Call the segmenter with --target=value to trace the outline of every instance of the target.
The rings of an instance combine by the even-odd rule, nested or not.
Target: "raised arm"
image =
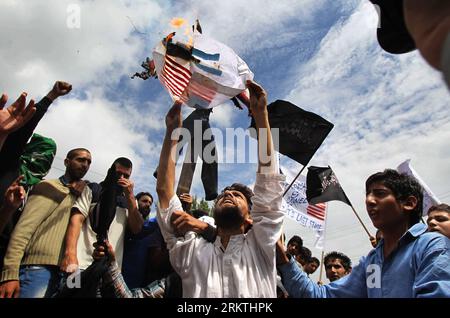
[[[0,158],[2,159],[2,163],[11,166],[16,165],[24,150],[25,145],[32,135],[36,127],[47,111],[52,102],[59,97],[66,95],[71,91],[72,87],[70,84],[62,81],[57,81],[45,97],[34,106],[34,101],[30,101],[29,106],[25,109],[25,105],[26,93],[23,93],[16,102],[7,109],[12,108],[14,104],[19,103],[15,107],[14,115],[18,113],[19,109],[22,109],[22,117],[16,117],[20,122],[17,131],[10,133],[4,141],[4,146],[0,153]],[[0,100],[0,113],[1,113],[7,110],[2,110],[3,106],[6,102],[6,98],[5,94]],[[4,122],[1,118],[0,122]],[[0,131],[0,139],[2,134]]]
[[[25,107],[26,103],[26,93],[22,93],[18,99],[15,102],[5,109],[4,108],[7,102],[8,97],[4,93],[0,98],[0,149],[1,149],[5,141],[10,133],[18,129],[27,123],[33,116],[37,109],[34,106],[34,99],[29,102],[27,107]]]
[[[170,199],[174,196],[175,174],[176,145],[179,137],[173,134],[176,128],[180,128],[182,123],[181,120],[181,103],[176,101],[166,116],[166,131],[160,156],[160,159],[158,169],[157,187],[156,188],[158,196],[160,208],[165,209],[169,207]]]
[[[276,173],[278,170],[276,166],[277,161],[274,159],[275,153],[273,147],[273,143],[268,116],[267,107],[267,94],[261,86],[254,82],[248,80],[247,84],[250,94],[250,107],[252,115],[255,121],[258,137],[258,173]]]

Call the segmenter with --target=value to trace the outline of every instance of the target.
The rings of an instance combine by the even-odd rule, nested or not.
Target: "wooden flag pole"
[[[357,213],[352,204],[350,204],[350,206],[352,209],[357,218],[363,227],[370,239],[371,235],[366,227]]]
[[[289,190],[301,174],[303,172],[307,165],[306,165],[304,166],[303,166],[299,173],[297,175],[287,188],[283,194],[283,198]]]

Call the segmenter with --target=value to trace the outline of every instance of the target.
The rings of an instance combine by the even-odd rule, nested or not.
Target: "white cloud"
[[[120,103],[109,101],[97,92],[88,92],[88,98],[82,101],[68,98],[60,100],[50,107],[48,112],[37,128],[36,132],[54,139],[58,146],[57,153],[58,157],[55,161],[55,166],[59,169],[63,168],[62,161],[68,151],[73,148],[84,147],[91,151],[93,159],[91,167],[92,173],[88,173],[87,178],[96,181],[101,181],[115,158],[123,156],[130,158],[134,164],[134,175],[139,175],[144,159],[134,150],[139,148],[146,157],[153,160],[157,159],[156,145],[147,142],[145,134],[140,132],[130,125],[121,120],[123,113],[123,107]],[[142,150],[141,144],[151,148]],[[61,174],[57,170],[54,174]]]
[[[2,89],[16,95],[22,90],[27,90],[33,95],[41,95],[57,78],[69,81],[77,88],[93,83],[106,84],[117,82],[121,75],[128,73],[137,61],[145,43],[139,36],[129,36],[134,29],[127,16],[132,16],[135,24],[140,25],[157,17],[161,9],[155,1],[133,1],[133,6],[129,6],[129,2],[98,0],[98,1],[36,0],[38,1],[14,1],[0,4],[0,16],[3,26],[0,31],[0,35],[5,42],[0,49],[0,66],[4,74],[9,74],[0,79]],[[79,29],[67,27],[67,20],[71,14],[67,10],[69,4],[76,4],[80,6],[81,25]]]

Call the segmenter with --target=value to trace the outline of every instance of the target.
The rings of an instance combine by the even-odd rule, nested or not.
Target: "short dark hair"
[[[301,237],[297,235],[295,235],[288,241],[288,245],[290,245],[294,243],[298,243],[297,244],[299,247],[300,250],[303,246],[303,241]]]
[[[149,196],[151,199],[153,204],[154,201],[153,196],[148,192],[140,192],[135,196],[136,200],[139,200],[142,196],[146,195],[144,196]]]
[[[392,169],[387,169],[382,172],[379,172],[372,175],[366,180],[366,193],[371,185],[375,183],[381,183],[392,191],[397,201],[403,202],[410,196],[416,197],[417,201],[417,205],[411,212],[409,218],[409,227],[419,222],[420,222],[423,209],[423,190],[421,186],[414,177],[404,174]]]
[[[254,194],[252,190],[250,188],[243,184],[239,183],[234,183],[230,186],[228,186],[224,188],[217,198],[216,201],[223,196],[224,192],[227,191],[236,190],[240,192],[245,196],[245,197],[250,210],[251,207],[252,205],[251,197],[252,198]]]
[[[308,263],[313,263],[313,262],[317,264],[319,266],[320,266],[320,262],[318,258],[314,257],[312,257],[310,258]]]
[[[304,246],[303,245],[300,249],[299,254],[298,254],[300,258],[306,262],[309,262],[311,258],[312,254],[311,250],[308,248]]]
[[[132,168],[132,163],[130,159],[124,157],[120,157],[114,160],[113,165],[118,164],[127,168]]]
[[[83,151],[89,153],[90,155],[90,151],[88,149],[84,148],[76,148],[71,150],[67,153],[66,158],[70,160],[74,158],[78,153]]]
[[[429,214],[434,211],[444,211],[448,213],[450,213],[450,206],[444,203],[437,205],[435,205],[431,206],[428,211],[427,214]]]
[[[325,264],[325,267],[329,260],[335,259],[339,259],[340,260],[342,265],[345,269],[347,271],[348,271],[352,268],[352,264],[350,258],[341,252],[333,251],[329,253],[324,257],[324,266]]]

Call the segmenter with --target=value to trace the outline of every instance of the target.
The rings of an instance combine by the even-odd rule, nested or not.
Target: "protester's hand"
[[[286,251],[282,241],[282,240],[281,236],[278,241],[276,243],[276,265],[278,266],[289,263],[289,259],[287,255],[286,256]]]
[[[102,244],[98,244],[96,241],[93,245],[94,247],[93,257],[95,260],[99,260],[106,256],[105,249],[105,248]],[[107,249],[107,253],[109,254],[110,260],[111,263],[115,261],[116,259],[115,253],[113,248],[109,241],[105,241],[105,242]]]
[[[320,280],[316,283],[320,286],[324,285],[322,281],[321,282]]]
[[[32,118],[36,110],[34,104],[34,100],[30,100],[27,107],[25,107],[26,101],[27,93],[22,93],[19,97],[15,102],[5,109],[4,108],[7,102],[8,98],[7,94],[3,94],[0,99],[0,135],[6,135],[20,128]]]
[[[1,283],[0,288],[0,298],[18,298],[20,294],[20,284],[18,280],[12,280]]]
[[[79,264],[78,262],[77,255],[73,254],[66,254],[64,257],[60,266],[60,270],[63,272],[67,273],[71,273],[76,272],[77,269]]]
[[[184,236],[187,232],[192,231],[199,234],[206,230],[208,224],[195,218],[189,214],[183,211],[175,211],[172,213],[171,220],[172,226],[177,236]]]
[[[56,81],[52,89],[47,95],[47,97],[53,101],[57,98],[61,96],[67,95],[72,89],[72,85],[66,82],[62,81]]]
[[[193,200],[192,196],[191,195],[187,193],[184,193],[180,195],[179,198],[183,205],[184,202],[184,206],[186,207],[186,212],[189,212],[191,208]]]
[[[79,197],[82,193],[87,184],[85,181],[81,180],[77,181],[72,183],[68,185],[68,187],[71,193],[75,195],[77,197]]]
[[[8,188],[5,193],[3,204],[3,207],[9,211],[15,211],[19,208],[23,201],[25,197],[25,189],[20,185],[20,181],[24,178],[23,176],[19,176]]]
[[[182,126],[181,113],[181,108],[182,104],[181,101],[176,101],[167,113],[165,121],[166,122],[167,132],[171,132],[177,128],[181,127]]]
[[[375,237],[371,236],[369,238],[370,242],[374,249],[375,247],[376,249],[377,243],[377,239]]]
[[[134,190],[134,183],[130,180],[123,177],[122,177],[118,180],[117,184],[122,187],[126,196],[132,195]]]
[[[253,116],[262,115],[267,113],[267,94],[265,90],[258,84],[255,82],[251,81],[247,81],[247,87],[250,93],[250,109]]]

